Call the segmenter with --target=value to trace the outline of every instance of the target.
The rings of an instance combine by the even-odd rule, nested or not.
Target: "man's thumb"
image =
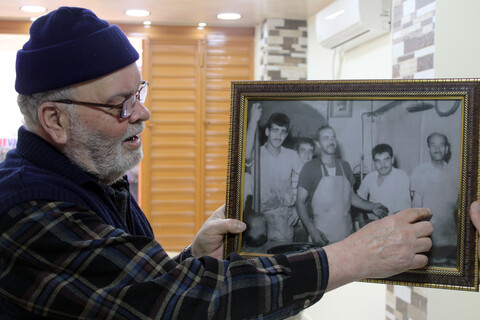
[[[479,201],[475,201],[471,204],[470,211],[470,216],[473,223],[476,228],[476,229],[480,231],[480,203]]]
[[[225,221],[227,229],[226,231],[229,233],[237,234],[238,233],[245,231],[246,227],[247,227],[245,223],[239,220],[233,219],[226,219]]]

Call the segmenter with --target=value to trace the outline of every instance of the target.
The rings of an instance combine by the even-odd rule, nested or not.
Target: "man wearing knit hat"
[[[29,41],[18,51],[16,89],[19,94],[18,103],[26,122],[19,130],[17,149],[11,150],[0,168],[0,319],[205,319],[283,318],[296,313],[320,299],[325,291],[365,277],[384,277],[427,264],[425,253],[430,247],[431,224],[426,221],[432,214],[426,209],[412,209],[373,223],[344,240],[330,246],[293,253],[247,260],[236,254],[221,261],[223,235],[241,232],[246,228],[242,222],[224,218],[224,207],[218,209],[204,225],[192,245],[172,260],[155,240],[148,221],[128,191],[125,172],[137,164],[142,156],[140,135],[151,113],[143,106],[148,84],[143,80],[135,63],[139,56],[120,29],[100,19],[88,9],[62,7],[40,18],[31,25]]]

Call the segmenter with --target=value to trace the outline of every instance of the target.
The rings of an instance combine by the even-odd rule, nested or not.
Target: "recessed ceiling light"
[[[47,9],[45,7],[39,6],[27,5],[29,6],[21,6],[20,9],[21,10],[25,12],[34,13],[41,13],[46,11]]]
[[[143,17],[148,16],[151,14],[150,12],[146,10],[132,9],[133,10],[129,10],[125,11],[125,14],[129,16],[139,17]]]
[[[217,16],[218,19],[227,20],[234,20],[239,19],[241,18],[241,14],[237,13],[221,13],[217,14]]]
[[[145,25],[151,25],[152,23],[152,21],[147,20],[142,23]]]
[[[204,22],[200,22],[199,24],[198,22],[198,27],[206,27],[207,24]]]

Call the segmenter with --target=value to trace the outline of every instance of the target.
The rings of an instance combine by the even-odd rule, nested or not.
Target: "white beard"
[[[88,172],[94,175],[103,183],[108,185],[113,183],[123,177],[127,171],[136,166],[141,160],[143,156],[142,148],[134,150],[125,150],[122,145],[124,140],[144,130],[144,122],[136,123],[128,127],[123,137],[113,142],[110,137],[98,131],[86,128],[73,113],[70,117],[70,141],[65,147],[63,151],[70,160]]]

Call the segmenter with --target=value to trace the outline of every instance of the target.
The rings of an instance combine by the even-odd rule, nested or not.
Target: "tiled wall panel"
[[[393,78],[400,79],[408,79],[431,78],[434,76],[433,57],[435,47],[434,43],[435,11],[436,0],[395,0],[393,11]]]
[[[267,19],[262,26],[261,49],[261,80],[306,80],[307,68],[306,64],[307,48],[307,20],[277,19]]]
[[[386,310],[386,320],[427,320],[427,299],[425,289],[421,288],[401,286],[387,285]]]

